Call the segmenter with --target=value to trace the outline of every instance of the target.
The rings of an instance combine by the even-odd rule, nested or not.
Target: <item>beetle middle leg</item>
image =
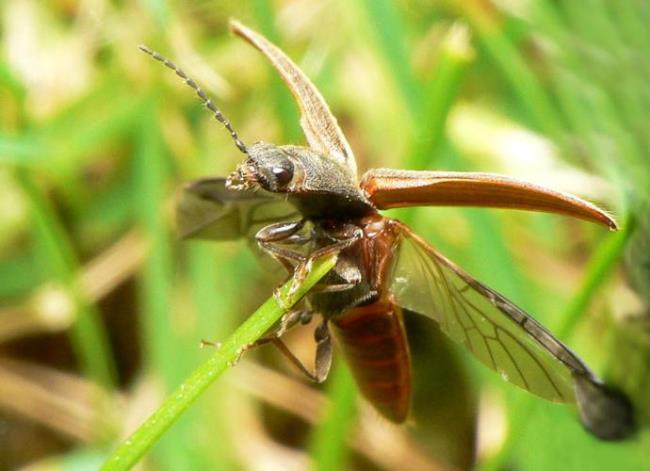
[[[314,251],[302,259],[295,268],[292,285],[289,290],[289,296],[293,295],[310,272],[314,262],[320,258],[339,253],[357,243],[363,236],[363,231],[357,226],[350,224],[346,224],[335,233],[328,234],[328,238],[333,239],[335,242],[324,246]],[[359,280],[349,280],[350,283],[344,283],[354,286]]]

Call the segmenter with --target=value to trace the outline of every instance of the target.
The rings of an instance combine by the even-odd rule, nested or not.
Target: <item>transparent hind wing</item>
[[[502,378],[536,395],[555,402],[576,402],[574,374],[595,384],[599,383],[585,364],[567,347],[523,310],[493,290],[474,279],[436,251],[432,247],[403,224],[398,224],[401,228],[401,235],[393,268],[391,290],[396,302],[404,308],[434,319],[448,336],[462,344],[483,363],[500,374]]]
[[[236,191],[226,189],[224,178],[205,178],[188,183],[182,190],[177,203],[176,214],[178,232],[181,238],[216,240],[234,240],[242,237],[251,240],[262,227],[273,223],[300,219],[300,215],[290,203],[267,192],[250,190]]]

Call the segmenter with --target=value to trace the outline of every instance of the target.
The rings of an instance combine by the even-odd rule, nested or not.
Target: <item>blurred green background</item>
[[[650,438],[643,426],[650,421],[650,217],[650,58],[650,4],[642,0],[495,0],[211,1],[3,0],[0,13],[0,469],[95,469],[118,443],[158,406],[163,398],[210,354],[199,342],[222,340],[272,293],[273,283],[245,243],[179,242],[174,234],[174,194],[187,179],[232,172],[242,155],[179,79],[136,49],[142,42],[170,57],[209,92],[246,142],[304,143],[296,107],[280,79],[257,51],[228,34],[227,18],[236,17],[273,40],[298,63],[324,94],[354,149],[361,170],[374,167],[495,171],[577,194],[606,206],[625,227],[615,235],[590,224],[555,216],[501,211],[424,208],[390,213],[409,222],[435,246],[481,280],[517,302],[568,343],[599,373],[632,396],[642,431],[627,443],[601,443],[583,431],[573,407],[547,403],[506,384],[442,337],[429,321],[408,318],[416,379],[412,420],[403,428],[386,424],[359,399],[345,365],[339,362],[323,387],[310,386],[270,348],[250,353],[205,393],[143,460],[143,469],[342,469],[627,470],[650,469]],[[313,352],[311,328],[300,328],[286,336],[291,348],[307,360]]]

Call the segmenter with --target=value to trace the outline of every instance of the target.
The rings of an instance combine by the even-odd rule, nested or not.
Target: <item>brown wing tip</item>
[[[245,25],[238,20],[234,18],[229,18],[229,28],[230,30],[233,34],[242,35],[242,33],[248,29]]]
[[[611,231],[617,231],[621,228],[620,227],[613,217],[609,216],[610,215],[605,214],[605,219],[606,223]]]
[[[612,231],[619,231],[620,227],[614,218],[606,211],[602,209],[592,205],[593,207],[592,211],[589,211],[584,217],[590,221],[599,223],[608,227]]]
[[[253,30],[238,20],[234,18],[229,18],[229,28],[232,34],[238,36],[246,41],[258,49],[261,50],[260,42],[264,43],[265,39]]]

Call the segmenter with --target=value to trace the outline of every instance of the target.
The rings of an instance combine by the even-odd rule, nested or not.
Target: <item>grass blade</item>
[[[459,4],[459,8],[477,33],[480,43],[495,63],[527,112],[535,125],[560,143],[564,134],[561,116],[553,104],[539,79],[531,69],[517,49],[516,45],[509,39],[502,27],[503,19],[497,17],[496,13],[484,6],[480,2],[473,1]]]
[[[338,364],[328,384],[328,398],[331,400],[311,439],[311,451],[310,455],[314,460],[314,469],[324,471],[336,469],[346,469],[345,462],[347,444],[351,428],[355,421],[357,410],[356,406],[357,388],[348,368],[343,364]]]
[[[299,125],[300,118],[297,106],[282,79],[276,74],[272,74],[270,81],[271,95],[278,121],[281,126],[283,140],[291,142],[299,142],[303,139],[303,135]],[[280,36],[275,25],[276,14],[270,0],[253,0],[252,4],[253,6],[252,10],[260,30],[271,41],[276,44],[281,45]]]
[[[133,434],[117,448],[102,467],[103,471],[113,471],[130,469],[182,415],[190,406],[228,367],[236,362],[244,347],[256,341],[277,322],[285,311],[272,296],[234,332],[209,359],[197,368]],[[280,290],[279,294],[289,308],[297,303],[336,263],[336,256],[330,256],[315,262],[312,270],[293,296],[289,297],[290,280]]]
[[[596,248],[589,262],[580,288],[569,304],[562,318],[562,324],[556,331],[559,337],[566,340],[572,333],[587,309],[590,301],[616,266],[622,257],[627,243],[634,230],[634,220],[631,215],[626,218],[622,230],[605,239],[598,248]]]
[[[20,182],[32,206],[35,236],[43,256],[41,261],[46,265],[50,275],[66,287],[76,307],[76,317],[70,332],[71,343],[86,375],[99,384],[109,389],[115,384],[115,369],[109,347],[107,335],[100,322],[98,310],[85,298],[76,285],[76,278],[79,268],[72,246],[53,209],[38,189],[30,175],[24,169],[20,169],[17,173]]]
[[[425,104],[421,124],[417,126],[416,136],[411,150],[408,157],[404,163],[406,169],[428,169],[435,160],[445,140],[445,128],[450,109],[458,96],[461,83],[467,69],[473,60],[474,52],[470,42],[469,32],[464,24],[454,24],[446,35],[440,58],[436,65],[435,75],[424,88]]]
[[[410,113],[416,116],[421,115],[422,101],[421,86],[411,72],[405,41],[404,27],[401,17],[394,3],[384,0],[363,0],[362,4],[372,26],[378,48],[384,59],[395,83]]]

